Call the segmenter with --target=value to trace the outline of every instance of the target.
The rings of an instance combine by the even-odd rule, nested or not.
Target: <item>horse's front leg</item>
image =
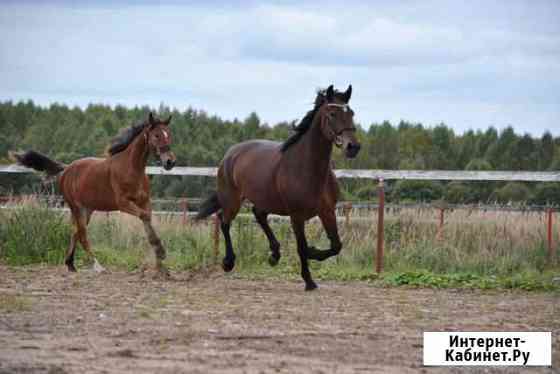
[[[117,204],[118,208],[121,212],[127,213],[136,217],[137,217],[143,221],[151,221],[151,211],[148,209],[144,209],[139,206],[134,200],[126,197],[122,197],[124,198],[119,199]]]
[[[298,254],[300,258],[301,266],[301,275],[305,283],[305,290],[310,291],[316,289],[317,287],[316,283],[312,279],[308,264],[308,248],[306,239],[305,234],[305,221],[294,217],[291,217],[292,228],[296,237]]]
[[[313,247],[308,247],[307,252],[308,258],[319,261],[323,261],[331,257],[339,254],[342,248],[342,244],[338,233],[336,217],[334,210],[326,210],[319,213],[319,217],[322,223],[324,229],[329,239],[331,244],[331,248],[326,250],[320,250]]]
[[[156,262],[156,270],[161,274],[168,275],[168,271],[163,264],[163,261],[166,257],[166,252],[160,239],[154,229],[151,220],[151,210],[147,204],[141,207],[133,201],[129,199],[123,199],[119,201],[119,210],[126,213],[133,215],[141,219],[143,223],[146,235],[150,244],[154,250]]]

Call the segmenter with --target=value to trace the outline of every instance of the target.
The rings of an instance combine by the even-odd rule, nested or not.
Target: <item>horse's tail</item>
[[[217,212],[221,207],[218,197],[217,193],[213,192],[208,199],[207,199],[202,203],[196,216],[195,217],[196,220],[200,220],[204,219]]]
[[[16,152],[10,152],[9,154],[12,159],[19,164],[26,167],[31,168],[38,171],[45,172],[49,176],[53,176],[58,174],[64,170],[65,165],[61,163],[51,159],[44,155],[38,152],[31,150],[22,153]]]

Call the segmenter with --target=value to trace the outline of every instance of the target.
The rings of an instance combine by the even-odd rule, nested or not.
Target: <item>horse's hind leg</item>
[[[86,252],[93,262],[93,270],[99,273],[107,271],[98,261],[95,256],[90,246],[89,242],[87,238],[87,226],[89,223],[93,211],[87,208],[80,208],[79,213],[76,217],[77,235],[79,240],[82,246]]]
[[[77,239],[78,241],[78,236],[77,229],[75,229],[76,231],[72,234],[68,250],[67,250],[65,259],[65,263],[68,269],[68,271],[72,272],[76,272],[77,271],[74,265],[74,256],[76,245]]]
[[[74,231],[71,236],[70,243],[65,256],[65,264],[70,272],[77,272],[74,263],[74,256],[77,242],[78,238],[77,219],[78,214],[79,216],[79,209],[71,209],[71,217]]]
[[[220,220],[221,228],[225,242],[225,256],[222,265],[224,271],[229,272],[234,268],[236,255],[234,253],[230,233],[231,223],[239,211],[241,204],[241,199],[239,195],[232,191],[227,197],[227,198],[222,195],[220,199],[220,203],[222,207],[222,212],[218,213],[218,216]]]
[[[258,223],[264,232],[266,236],[269,241],[270,246],[271,254],[269,258],[269,264],[272,266],[276,266],[278,263],[281,256],[280,251],[280,245],[270,227],[267,220],[268,213],[260,210],[255,207],[253,207],[252,211]]]

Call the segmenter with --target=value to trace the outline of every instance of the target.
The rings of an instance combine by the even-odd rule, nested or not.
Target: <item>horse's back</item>
[[[97,177],[100,173],[103,174],[108,168],[108,164],[105,158],[86,157],[74,161],[67,166],[63,172],[63,176],[65,175],[70,176],[76,178],[84,178]]]
[[[282,205],[275,187],[276,183],[275,178],[277,168],[282,156],[280,149],[281,143],[267,140],[251,140],[234,145],[227,151],[220,165],[218,176],[221,181],[218,182],[224,187],[222,194],[233,193],[249,200],[256,206],[262,209],[272,211],[282,210]]]
[[[240,172],[244,174],[249,168],[252,174],[257,174],[259,178],[265,177],[271,173],[271,167],[279,162],[281,157],[280,144],[281,143],[267,140],[251,140],[234,145],[227,151],[221,165],[231,178],[236,179],[235,173]],[[235,166],[235,172],[233,169]]]

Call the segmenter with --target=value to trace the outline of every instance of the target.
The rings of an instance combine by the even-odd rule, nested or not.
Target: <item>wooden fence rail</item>
[[[352,169],[339,169],[334,171],[338,178],[386,180],[437,180],[460,181],[515,181],[538,182],[560,182],[560,172],[498,171],[466,171],[444,170],[374,170]],[[145,169],[149,175],[201,176],[215,177],[218,169],[214,167],[175,167],[171,170],[167,171],[160,167],[154,167],[150,166]],[[33,172],[33,170],[13,164],[0,166],[0,173],[26,173]]]

